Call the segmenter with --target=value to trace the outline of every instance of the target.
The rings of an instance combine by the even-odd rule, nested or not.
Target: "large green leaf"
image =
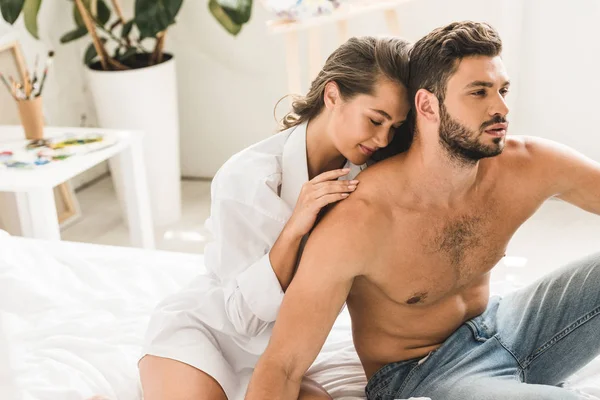
[[[104,0],[98,0],[97,5],[97,20],[104,26],[110,19],[111,15],[111,11],[107,4],[106,4]],[[76,4],[73,4],[73,17],[75,21],[77,26],[85,26],[84,22]],[[90,0],[82,0],[85,6],[89,11],[90,7]]]
[[[78,39],[87,35],[88,33],[87,29],[82,26],[80,26],[75,29],[65,34],[60,38],[60,42],[64,44]]]
[[[39,40],[37,19],[39,11],[41,4],[41,0],[25,0],[23,11],[25,25],[30,34]]]
[[[231,11],[232,9],[224,7],[219,4],[217,0],[209,0],[209,9],[211,13],[215,18],[229,33],[233,35],[237,35],[241,30],[243,22],[237,22],[243,20],[235,13]]]
[[[17,20],[23,8],[25,0],[0,0],[0,10],[5,21],[12,24]]]
[[[141,38],[154,37],[160,32],[164,31],[171,25],[175,23],[175,18],[181,7],[183,0],[135,0],[135,22],[140,32]]]
[[[236,4],[232,7],[228,5],[222,4],[223,9],[232,20],[234,22],[237,24],[242,25],[246,23],[250,20],[251,16],[252,6],[253,0],[236,0]],[[229,4],[229,2],[225,4]]]

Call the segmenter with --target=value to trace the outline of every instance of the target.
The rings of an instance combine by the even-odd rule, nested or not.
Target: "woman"
[[[355,177],[377,149],[385,147],[395,131],[405,120],[410,107],[406,86],[408,79],[408,43],[398,38],[353,38],[334,51],[313,83],[307,96],[293,102],[293,111],[283,119],[284,131],[244,150],[227,161],[215,176],[212,185],[211,216],[207,223],[215,238],[205,249],[205,264],[210,274],[198,277],[180,293],[163,301],[151,318],[143,357],[139,365],[145,400],[170,399],[234,400],[243,398],[253,368],[266,347],[284,292],[292,280],[302,249],[303,238],[311,231],[322,208],[351,196],[358,183]],[[304,379],[299,399],[330,399],[329,395],[314,382]]]

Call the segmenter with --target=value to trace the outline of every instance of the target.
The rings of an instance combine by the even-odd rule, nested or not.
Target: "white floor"
[[[495,269],[496,278],[525,284],[570,261],[594,252],[600,252],[600,217],[583,211],[560,201],[548,201],[515,235],[507,251],[507,256]],[[62,240],[128,246],[128,231],[122,220],[111,180],[106,178],[76,194],[83,212],[83,217],[73,225],[65,229],[62,234]],[[203,225],[210,212],[210,181],[182,181],[183,219],[172,225],[156,230],[157,248],[164,250],[201,253],[210,237]]]
[[[76,193],[82,212],[82,218],[62,231],[62,239],[67,241],[84,242],[110,245],[129,246],[129,235],[128,230],[121,216],[121,210],[110,178],[106,178]],[[157,248],[163,250],[198,253],[203,253],[205,243],[211,238],[203,226],[210,213],[210,181],[193,181],[183,180],[182,185],[182,219],[176,223],[165,227],[155,228],[156,242]]]

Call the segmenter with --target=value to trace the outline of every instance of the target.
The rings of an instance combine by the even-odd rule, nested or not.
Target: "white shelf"
[[[413,0],[361,0],[343,4],[330,14],[318,16],[304,20],[294,21],[296,20],[273,20],[267,21],[267,27],[270,34],[277,34],[309,29],[312,27],[343,21],[355,16],[361,15],[366,13],[392,9],[402,4],[412,1]]]

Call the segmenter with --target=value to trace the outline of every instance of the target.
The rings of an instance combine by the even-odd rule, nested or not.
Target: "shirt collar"
[[[308,122],[304,122],[294,127],[283,148],[282,161],[282,171],[281,198],[293,209],[295,206],[303,184],[308,181],[308,173],[306,141],[306,135]],[[347,161],[344,167],[351,169],[347,179],[353,179],[368,165],[364,164],[359,166]]]

